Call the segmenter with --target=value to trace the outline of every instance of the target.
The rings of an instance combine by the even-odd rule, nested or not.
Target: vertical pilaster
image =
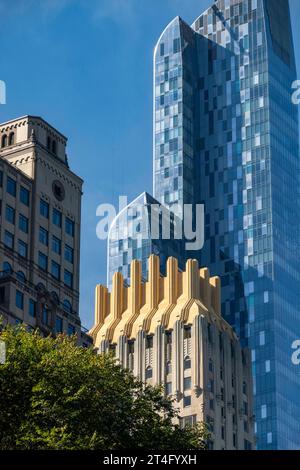
[[[187,261],[186,265],[186,269],[184,279],[184,292],[185,296],[189,299],[199,299],[200,297],[200,291],[199,274],[198,276],[199,271],[198,262],[195,260],[191,260],[191,259]]]
[[[182,325],[180,321],[176,321],[173,331],[173,336],[172,359],[172,381],[174,385],[174,392],[179,399],[181,397],[183,389],[183,344],[182,329]]]
[[[147,302],[151,310],[158,307],[160,289],[159,291],[160,284],[159,286],[160,275],[159,256],[151,255],[149,259],[148,282],[148,297]]]
[[[95,326],[102,325],[104,324],[104,321],[109,312],[108,295],[108,289],[105,287],[101,285],[97,285],[95,291]]]
[[[210,284],[209,279],[210,281],[210,274],[208,269],[206,268],[202,268],[204,269],[200,269],[200,297],[202,301],[202,302],[206,307],[208,309],[210,308],[211,302]]]
[[[164,328],[159,324],[156,328],[153,340],[153,347],[154,345],[153,355],[154,359],[153,364],[153,371],[154,383],[160,384],[164,381],[163,372],[164,349]]]
[[[211,303],[212,307],[217,315],[221,317],[221,281],[219,277],[214,277],[209,279],[209,281],[211,289]]]
[[[134,375],[138,377],[141,380],[145,380],[145,335],[143,330],[140,330],[137,335],[134,346],[134,354],[135,358],[134,367]]]
[[[113,277],[112,285],[111,302],[111,312],[113,319],[117,319],[121,317],[123,310],[124,291],[123,293],[124,286],[124,282],[122,274],[118,272],[116,272]]]
[[[126,337],[122,335],[122,336],[119,337],[116,349],[116,356],[120,363],[123,367],[126,367],[126,353],[125,349],[126,341]]]

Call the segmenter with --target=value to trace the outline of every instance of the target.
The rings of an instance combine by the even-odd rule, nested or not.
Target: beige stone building
[[[82,328],[79,316],[79,283],[82,180],[70,170],[66,154],[67,138],[42,119],[34,116],[27,116],[0,124],[0,313],[4,322],[15,323],[24,322],[30,328],[38,327],[46,334],[60,332],[77,333],[81,344],[89,344],[89,338]]]
[[[131,262],[131,286],[124,287],[123,277],[119,272],[114,274],[112,292],[100,285],[96,287],[95,324],[90,333],[99,352],[113,350],[122,365],[144,381],[153,384],[164,384],[166,394],[174,396],[180,413],[181,426],[203,421],[207,423],[211,433],[210,447],[217,450],[226,449],[254,449],[252,398],[251,362],[248,351],[241,348],[239,341],[229,324],[222,318],[220,308],[220,278],[211,278],[207,269],[199,269],[197,261],[188,260],[185,272],[179,272],[177,260],[173,258],[168,258],[166,278],[159,275],[159,258],[153,255],[149,259],[149,274],[147,283],[142,282],[140,261]]]

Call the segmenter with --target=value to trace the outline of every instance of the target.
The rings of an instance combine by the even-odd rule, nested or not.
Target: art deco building
[[[208,269],[199,269],[197,260],[188,260],[185,272],[178,270],[178,261],[174,258],[168,258],[167,263],[166,277],[160,276],[160,262],[157,256],[153,255],[149,258],[148,281],[142,282],[142,264],[136,260],[131,262],[131,285],[125,288],[122,274],[118,272],[114,274],[112,292],[100,285],[96,287],[95,325],[90,333],[99,352],[115,351],[116,356],[124,367],[132,370],[137,377],[151,384],[163,384],[167,395],[174,396],[180,413],[181,426],[191,425],[197,422],[206,422],[211,433],[210,447],[214,449],[254,449],[253,427],[251,361],[248,350],[242,349],[235,333],[221,315],[220,290],[220,278],[210,278]]]
[[[89,344],[89,338],[82,329],[79,314],[79,281],[82,180],[69,169],[66,153],[67,138],[39,117],[26,116],[0,125],[0,296],[0,313],[4,322],[15,323],[23,322],[30,328],[38,327],[45,334],[63,332],[70,334],[77,333],[80,343]]]

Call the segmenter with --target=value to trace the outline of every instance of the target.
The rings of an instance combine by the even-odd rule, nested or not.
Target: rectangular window
[[[160,46],[160,56],[164,56],[165,48],[164,47],[164,43],[161,43]]]
[[[44,254],[41,252],[39,252],[38,259],[38,264],[41,269],[45,271],[47,271],[48,263],[48,257]]]
[[[4,245],[8,248],[13,249],[14,247],[14,235],[9,232],[10,231],[5,231],[4,236]]]
[[[64,273],[64,283],[67,287],[72,288],[73,288],[73,274],[67,270],[65,270]]]
[[[167,382],[165,385],[165,392],[167,396],[172,394],[172,382]]]
[[[20,202],[27,206],[29,206],[30,198],[30,194],[29,190],[22,186],[20,188]]]
[[[24,241],[20,240],[18,240],[18,253],[21,257],[26,258],[27,258],[28,254],[28,246]]]
[[[52,250],[56,253],[60,255],[61,253],[61,240],[58,238],[54,236],[52,238]]]
[[[180,50],[180,38],[175,38],[173,41],[173,53],[178,53]]]
[[[261,417],[262,419],[266,419],[267,417],[267,407],[266,405],[262,405],[261,408]]]
[[[263,331],[262,330],[259,334],[259,342],[260,346],[264,346],[265,344],[265,332]]]
[[[75,227],[75,225],[73,221],[67,217],[66,216],[65,223],[65,229],[66,233],[72,237],[74,237]]]
[[[184,380],[184,391],[190,390],[191,388],[191,377],[185,377]]]
[[[57,316],[56,319],[56,333],[62,333],[63,331],[63,320],[62,318]]]
[[[34,300],[33,299],[29,299],[29,314],[31,317],[35,317],[36,315],[36,304]]]
[[[62,223],[62,214],[59,210],[55,209],[53,209],[52,217],[52,221],[56,226],[61,227]]]
[[[39,239],[40,243],[46,246],[48,246],[48,242],[49,238],[48,231],[42,227],[40,225],[39,232]]]
[[[74,252],[73,248],[68,245],[65,245],[65,260],[71,263],[72,264],[73,264],[74,258]]]
[[[42,319],[44,324],[47,325],[48,325],[48,311],[44,305],[42,308]]]
[[[68,324],[68,335],[71,336],[75,334],[76,330],[75,331],[75,326],[71,324]]]
[[[15,209],[10,206],[7,205],[6,208],[6,221],[12,224],[16,223],[15,222]]]
[[[49,219],[49,204],[45,201],[42,198],[40,201],[40,215],[48,219]]]
[[[51,263],[51,273],[54,278],[58,280],[60,280],[60,265],[57,263],[53,261]]]
[[[14,198],[16,195],[16,181],[13,179],[9,177],[7,177],[7,193],[13,196]]]
[[[28,218],[21,214],[19,216],[19,229],[25,233],[28,233],[28,229],[29,223]]]
[[[184,339],[190,339],[191,337],[191,327],[187,326],[185,326],[184,329],[184,333],[183,335]]]
[[[24,306],[24,297],[23,293],[18,290],[16,292],[16,307],[21,310],[23,310]]]
[[[183,401],[183,406],[186,407],[191,406],[191,396],[184,396]]]

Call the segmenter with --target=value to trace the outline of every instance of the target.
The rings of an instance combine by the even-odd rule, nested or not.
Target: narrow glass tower
[[[174,204],[201,203],[205,204],[205,245],[197,257],[202,266],[208,266],[212,274],[222,276],[222,312],[225,318],[235,329],[244,344],[249,344],[252,353],[257,441],[258,449],[300,449],[300,368],[291,363],[292,343],[300,335],[300,271],[299,258],[300,236],[298,110],[292,102],[292,83],[296,78],[296,71],[288,0],[218,0],[190,26],[178,17],[173,20],[162,34],[155,48],[154,63],[154,198],[171,209]]]

